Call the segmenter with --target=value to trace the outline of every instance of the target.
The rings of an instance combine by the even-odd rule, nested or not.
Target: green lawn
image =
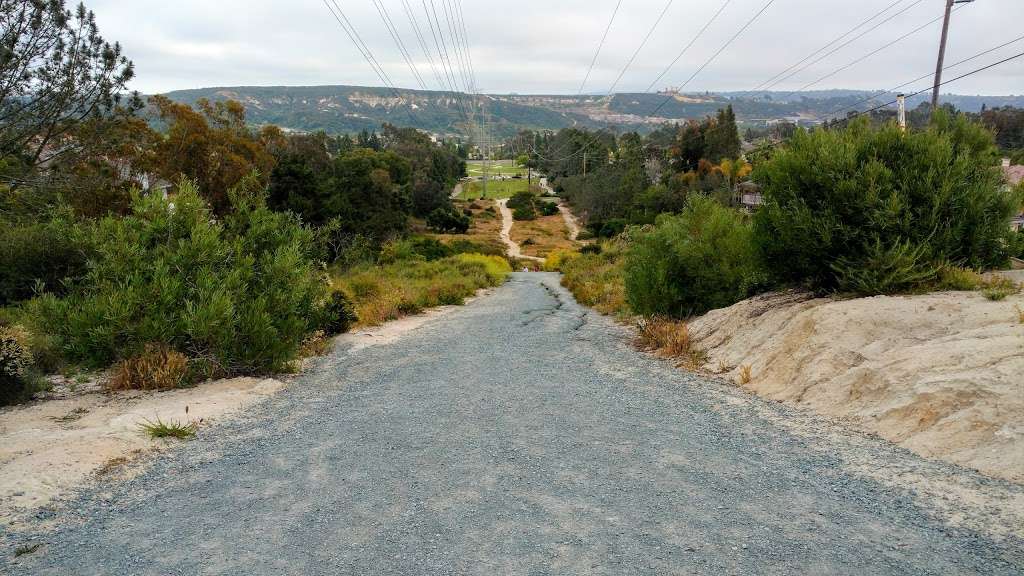
[[[510,160],[499,160],[497,161],[491,161],[488,165],[488,172],[489,176],[510,176],[518,174],[526,177],[527,173],[527,169],[516,165],[514,161]],[[484,163],[481,161],[469,161],[467,164],[467,172],[469,177],[479,177],[483,176]]]
[[[501,181],[488,181],[486,198],[491,199],[496,199],[509,198],[516,193],[528,190],[528,181],[525,179],[513,179]],[[474,181],[463,184],[462,192],[458,199],[469,200],[476,199],[482,197],[483,187],[482,182]],[[533,191],[538,194],[542,192],[534,179]]]

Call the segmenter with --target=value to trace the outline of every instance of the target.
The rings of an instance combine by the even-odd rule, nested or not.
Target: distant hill
[[[332,133],[350,133],[378,129],[384,121],[400,126],[412,126],[443,136],[471,136],[474,131],[471,124],[480,121],[476,109],[485,108],[490,133],[497,138],[509,136],[523,129],[559,129],[572,126],[647,131],[669,121],[702,118],[729,104],[733,106],[741,124],[756,125],[783,119],[811,124],[895,100],[895,93],[834,90],[795,93],[775,92],[669,93],[623,93],[610,96],[522,95],[474,95],[400,89],[400,99],[390,89],[377,87],[331,86],[281,87],[221,87],[177,91],[166,94],[173,100],[191,104],[201,98],[216,100],[235,99],[246,105],[249,121],[256,125],[275,124],[287,129],[304,132],[322,130]],[[1024,108],[1024,96],[989,96],[943,95],[942,100],[967,111],[977,112],[984,105],[991,107],[1011,105]],[[927,94],[910,99],[909,106],[914,107],[930,99]]]

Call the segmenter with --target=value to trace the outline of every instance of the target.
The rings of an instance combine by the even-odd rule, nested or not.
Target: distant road
[[[625,328],[578,306],[552,273],[515,274],[509,283],[467,306],[436,317],[393,341],[357,347],[349,336],[307,373],[241,419],[210,429],[158,459],[151,469],[124,485],[107,480],[102,490],[86,493],[59,516],[63,527],[37,536],[43,547],[14,561],[12,544],[0,558],[0,574],[62,575],[609,575],[1007,575],[1024,573],[1021,540],[995,541],[963,525],[961,513],[973,507],[950,491],[948,500],[932,508],[915,492],[871,479],[885,470],[910,470],[907,476],[924,481],[933,470],[951,470],[866,436],[848,441],[825,422],[800,420],[792,411],[632,350]]]

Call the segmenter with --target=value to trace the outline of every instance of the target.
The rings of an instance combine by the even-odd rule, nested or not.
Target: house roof
[[[1018,185],[1024,178],[1024,165],[1013,165],[1009,166],[1004,166],[1003,170],[1008,182],[1012,185]]]

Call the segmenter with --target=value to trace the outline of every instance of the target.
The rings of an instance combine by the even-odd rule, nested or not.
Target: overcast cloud
[[[382,85],[320,0],[174,0],[87,0],[87,6],[95,11],[103,36],[120,42],[138,70],[134,88],[147,93],[199,87],[243,85]],[[513,1],[462,0],[479,89],[494,93],[576,93],[617,0],[521,0]],[[686,88],[695,91],[750,90],[883,8],[895,0],[776,0],[764,15]],[[936,23],[901,42],[819,84],[815,88],[884,89],[933,71],[941,24]],[[675,0],[662,22],[616,91],[643,91],[721,5],[723,0]],[[955,12],[946,63],[953,63],[1024,34],[1024,0],[978,0]],[[585,92],[605,93],[668,0],[624,0]],[[940,15],[945,0],[922,0],[906,12],[776,88],[793,91],[878,48]],[[767,0],[732,0],[722,15],[656,88],[681,84],[761,7]],[[370,0],[337,1],[397,85],[414,89],[417,85]],[[988,95],[1024,93],[1024,57],[946,87],[951,93]],[[440,89],[418,45],[400,0],[383,0],[430,89]],[[947,72],[947,78],[1024,51],[1023,40]],[[409,0],[423,28],[428,31],[421,0]],[[892,14],[919,0],[905,0],[886,14]],[[906,89],[927,87],[927,80]]]

